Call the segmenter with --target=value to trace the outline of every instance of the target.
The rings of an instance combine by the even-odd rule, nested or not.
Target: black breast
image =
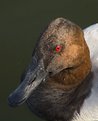
[[[74,115],[74,111],[75,112],[79,113],[81,107],[83,103],[84,99],[88,97],[91,91],[92,83],[92,78],[93,76],[91,72],[86,79],[77,87],[74,88],[70,90],[67,90],[54,88],[54,86],[50,86],[46,83],[45,82],[41,83],[37,89],[33,92],[27,101],[27,103],[32,112],[39,116],[40,117],[45,119],[49,121],[71,121]]]

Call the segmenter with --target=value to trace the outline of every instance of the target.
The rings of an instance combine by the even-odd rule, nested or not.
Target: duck
[[[20,85],[8,96],[8,102],[11,107],[16,107],[26,102],[31,111],[36,115],[41,118],[48,121],[91,121],[98,120],[98,80],[97,76],[98,70],[98,56],[97,51],[98,41],[97,34],[98,36],[98,24],[91,26],[83,30],[76,24],[67,19],[61,17],[54,20],[49,24],[39,38],[35,46],[32,56],[32,60],[31,62],[22,75]],[[97,25],[97,29],[96,30],[96,25]]]

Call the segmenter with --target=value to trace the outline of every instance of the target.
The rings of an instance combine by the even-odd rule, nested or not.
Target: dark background
[[[0,1],[0,121],[40,121],[40,119],[32,114],[26,106],[25,104],[17,108],[11,108],[8,106],[7,99],[8,95],[16,88],[20,80],[20,78],[21,74],[30,61],[32,52],[33,50],[34,44],[39,36],[41,32],[48,23],[52,20],[58,17],[64,17],[69,19],[73,21],[79,25],[83,28],[92,24],[98,22],[98,0],[2,0],[4,1]]]

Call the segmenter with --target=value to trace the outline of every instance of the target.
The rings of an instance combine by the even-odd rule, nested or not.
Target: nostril
[[[36,79],[36,75],[32,78],[34,79],[31,79],[28,83],[28,85],[31,85]]]
[[[54,73],[50,71],[49,74],[49,76],[52,76],[53,74]]]

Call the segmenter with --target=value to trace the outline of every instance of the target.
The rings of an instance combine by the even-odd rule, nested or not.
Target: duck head
[[[58,85],[62,84],[66,90],[74,86],[79,85],[82,81],[82,80],[86,78],[86,77],[90,71],[91,67],[89,52],[88,48],[84,39],[83,33],[80,27],[70,21],[63,18],[58,18],[50,23],[47,28],[43,33],[39,39],[37,43],[33,52],[32,58],[32,62],[31,63],[26,70],[21,80],[21,82],[17,89],[12,93],[10,95],[8,99],[10,106],[16,106],[21,104],[25,102],[37,87],[40,86],[40,83],[51,82],[52,85],[53,83],[53,82]],[[62,77],[62,81],[61,79]]]

